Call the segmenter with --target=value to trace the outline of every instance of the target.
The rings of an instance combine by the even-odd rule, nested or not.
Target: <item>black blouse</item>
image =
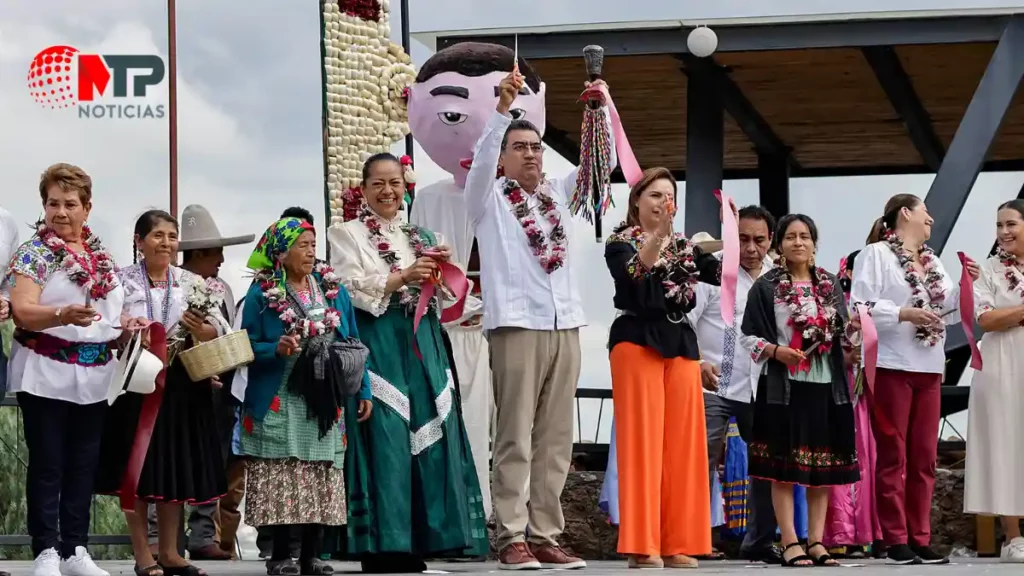
[[[682,357],[695,360],[701,358],[695,332],[686,320],[686,313],[694,308],[695,302],[681,294],[673,298],[672,292],[684,289],[695,274],[698,281],[714,285],[721,284],[721,261],[682,237],[663,251],[663,255],[676,256],[692,249],[693,264],[687,267],[675,266],[646,270],[640,261],[637,246],[627,232],[610,236],[606,244],[605,259],[615,285],[614,306],[623,313],[612,324],[609,337],[609,350],[619,343],[626,342],[652,348],[665,358]]]

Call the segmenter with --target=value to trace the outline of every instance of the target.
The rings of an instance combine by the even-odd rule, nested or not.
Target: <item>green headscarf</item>
[[[263,235],[248,260],[247,267],[258,272],[272,272],[278,286],[284,287],[286,273],[280,263],[280,257],[287,253],[304,231],[316,232],[313,226],[301,219],[291,217],[279,220],[270,226]]]

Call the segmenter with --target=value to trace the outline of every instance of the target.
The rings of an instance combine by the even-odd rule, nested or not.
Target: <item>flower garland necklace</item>
[[[1022,275],[1017,257],[1001,247],[997,248],[996,255],[1005,268],[1004,276],[1007,281],[1009,290],[1017,293],[1024,301],[1024,282],[1022,282]]]
[[[666,273],[661,281],[665,291],[665,297],[679,304],[684,304],[695,300],[695,287],[699,279],[699,271],[696,264],[694,246],[682,233],[674,233],[670,242],[661,251],[659,259],[651,269],[664,269]],[[639,251],[645,241],[643,230],[638,226],[627,227],[624,223],[619,228],[618,236],[631,244],[638,253],[636,257],[639,259]],[[656,238],[648,241],[657,241]]]
[[[834,333],[834,320],[837,311],[832,304],[835,287],[825,270],[819,267],[814,267],[811,272],[816,280],[812,284],[812,296],[816,308],[814,317],[808,313],[808,309],[800,299],[800,291],[795,286],[788,268],[781,267],[781,276],[775,292],[776,301],[785,305],[790,315],[788,322],[795,334],[799,334],[802,340],[800,346],[806,350],[809,345],[818,344],[817,352],[823,355],[831,350]]]
[[[940,262],[931,249],[923,244],[919,253],[919,258],[924,270],[923,274],[914,268],[911,254],[904,248],[902,239],[891,229],[885,232],[883,238],[896,257],[905,274],[905,279],[912,292],[911,307],[929,310],[937,314],[941,314],[946,295],[943,285],[945,277],[939,268]],[[915,337],[927,346],[934,346],[939,343],[945,332],[944,326],[917,326]]]
[[[552,198],[543,191],[547,184],[546,180],[542,182],[536,193],[540,202],[541,216],[554,226],[549,234],[544,234],[527,202],[527,195],[518,182],[507,178],[502,186],[502,192],[511,205],[515,216],[526,234],[530,248],[546,273],[550,274],[562,267],[565,262],[567,251],[567,239],[556,204]]]
[[[279,317],[284,325],[286,334],[297,334],[304,338],[328,333],[339,326],[341,315],[334,307],[328,306],[321,320],[311,320],[297,298],[289,294],[291,288],[279,286],[273,274],[265,270],[256,276],[259,281],[269,308],[279,313]],[[319,261],[314,267],[314,273],[321,276],[320,287],[311,279],[309,283],[310,292],[314,294],[320,289],[328,302],[335,299],[339,294],[340,284],[339,278],[330,266]],[[295,311],[297,305],[300,311]],[[295,302],[289,304],[290,299]]]
[[[390,273],[401,273],[400,260],[390,241],[383,233],[383,225],[380,217],[371,210],[368,205],[364,202],[358,218],[366,227],[369,233],[369,241],[383,261],[388,265]],[[422,258],[427,247],[423,239],[421,228],[412,224],[404,223],[399,227],[407,237],[416,259]],[[410,313],[414,314],[419,300],[420,286],[410,284],[399,289],[399,303]],[[435,295],[431,308],[437,303],[437,296]]]
[[[83,250],[79,252],[70,250],[65,241],[60,238],[55,231],[43,222],[39,222],[36,227],[37,237],[54,253],[58,269],[63,270],[72,282],[86,290],[90,299],[103,299],[117,286],[116,280],[114,260],[88,225],[83,225],[81,233]]]

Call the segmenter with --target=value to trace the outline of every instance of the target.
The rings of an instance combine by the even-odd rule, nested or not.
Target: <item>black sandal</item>
[[[183,566],[177,566],[171,567],[160,565],[160,568],[163,570],[164,576],[207,576],[207,573],[203,570],[191,564],[187,564]]]
[[[301,575],[306,576],[331,576],[334,572],[333,566],[317,558],[313,558],[308,561],[303,561],[301,564]]]
[[[834,567],[841,565],[828,553],[828,549],[824,546],[822,542],[811,543],[807,548],[808,555],[812,549],[816,547],[821,547],[826,552],[818,556],[810,556],[810,557],[816,566]]]
[[[164,576],[164,572],[162,568],[157,562],[145,568],[141,568],[137,563],[134,567],[134,572],[136,576]]]
[[[786,560],[785,554],[789,549],[801,546],[799,542],[796,542],[784,547],[781,558],[782,562],[782,566],[786,567],[803,568],[808,568],[813,566],[814,559],[809,556],[805,553]],[[797,564],[800,562],[810,562],[813,564]]]

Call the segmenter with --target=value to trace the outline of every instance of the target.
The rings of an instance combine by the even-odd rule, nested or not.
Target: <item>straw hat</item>
[[[717,240],[712,236],[709,233],[701,231],[693,235],[690,239],[691,242],[700,248],[705,252],[710,253],[714,253],[722,250],[723,244],[722,240]]]
[[[255,234],[230,237],[223,237],[207,209],[200,205],[189,205],[182,212],[180,237],[178,247],[179,251],[197,250],[247,244],[255,240]]]

